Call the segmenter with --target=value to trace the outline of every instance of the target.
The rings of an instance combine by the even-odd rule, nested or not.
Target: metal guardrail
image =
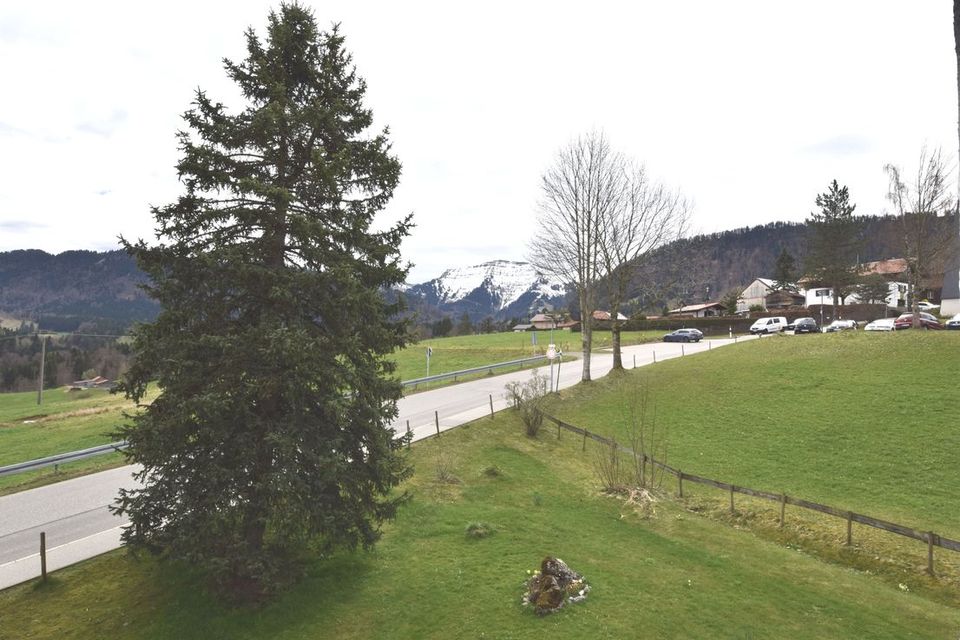
[[[404,387],[449,379],[455,379],[458,377],[477,373],[490,372],[496,369],[523,365],[547,359],[545,355],[540,355],[507,362],[498,363],[452,372],[414,379],[401,382]]]
[[[117,451],[118,452],[127,447],[126,441],[118,441],[107,444],[76,451],[59,454],[47,457],[0,467],[0,477],[66,463]]]
[[[122,450],[128,446],[125,440],[81,450],[59,454],[47,457],[0,467],[0,477],[17,473],[35,470]],[[439,381],[482,372],[491,371],[496,369],[523,365],[547,359],[545,355],[538,356],[494,364],[401,382],[403,386],[407,387],[425,383]]]

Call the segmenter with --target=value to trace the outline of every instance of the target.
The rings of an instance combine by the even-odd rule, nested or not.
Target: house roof
[[[908,264],[906,259],[902,258],[894,258],[885,260],[867,262],[862,265],[862,270],[864,274],[895,275],[903,273],[908,270]]]
[[[609,311],[595,310],[592,314],[593,319],[602,321],[611,320],[611,315]],[[618,312],[617,317],[618,320],[627,320],[628,318],[621,313]]]
[[[537,314],[530,318],[530,323],[545,322],[553,322],[554,318],[546,314]]]
[[[671,310],[667,313],[673,314],[674,313],[690,313],[713,308],[725,309],[727,307],[720,302],[708,302],[706,303],[691,305],[687,305],[677,309]]]
[[[785,296],[790,297],[796,299],[805,299],[805,296],[797,291],[795,291],[784,289],[773,291],[765,297],[770,298],[777,296]]]

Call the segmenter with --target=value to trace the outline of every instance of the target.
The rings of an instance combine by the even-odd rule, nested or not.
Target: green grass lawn
[[[408,380],[426,376],[426,348],[432,348],[430,375],[462,370],[494,363],[509,361],[544,354],[551,337],[549,331],[516,333],[511,332],[430,339],[410,345],[395,355],[400,380]],[[555,343],[565,352],[581,352],[581,334],[567,331],[555,331],[554,336]],[[653,331],[622,332],[621,342],[625,346],[659,340],[665,332]],[[593,350],[609,349],[611,345],[611,332],[595,331]],[[532,344],[535,336],[537,344]]]
[[[593,451],[581,452],[579,440],[544,430],[537,440],[524,437],[513,412],[506,412],[412,446],[411,455],[418,472],[407,486],[414,496],[373,552],[341,553],[310,564],[305,582],[256,612],[226,608],[204,593],[200,577],[189,567],[116,552],[55,574],[49,585],[26,584],[0,593],[0,638],[392,638],[839,638],[953,638],[960,627],[960,610],[868,574],[833,565],[686,510],[664,495],[650,517],[643,517],[621,499],[600,495],[592,469]],[[583,574],[593,590],[586,601],[543,619],[520,605],[523,581],[545,554],[558,555]],[[479,521],[493,526],[494,535],[472,540],[464,534],[468,524]],[[460,479],[458,484],[439,483],[436,471],[441,464]]]
[[[62,388],[44,390],[42,405],[36,405],[36,392],[0,394],[0,466],[96,446],[113,440],[109,434],[120,425],[124,411],[132,411],[135,405],[122,396],[100,389],[69,392]],[[64,465],[56,473],[52,468],[0,478],[0,494],[31,487],[120,464],[122,458],[118,455],[101,457]],[[152,398],[155,390],[148,393],[147,402]]]
[[[960,539],[960,464],[960,383],[960,335],[950,332],[909,331],[886,334],[856,332],[803,336],[781,336],[720,349],[685,360],[671,360],[640,369],[623,378],[632,387],[637,380],[649,388],[659,429],[668,433],[668,463],[684,471],[753,488],[780,492],[894,521]],[[565,400],[554,409],[566,421],[625,442],[632,393],[615,380],[607,378],[563,392]]]

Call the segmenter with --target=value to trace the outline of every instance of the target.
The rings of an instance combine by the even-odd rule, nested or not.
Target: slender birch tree
[[[889,179],[888,198],[892,204],[898,217],[905,257],[908,263],[911,310],[913,314],[913,327],[917,329],[920,325],[918,293],[924,280],[932,275],[932,270],[941,267],[956,238],[952,233],[943,233],[943,218],[951,215],[955,209],[951,171],[943,160],[940,148],[931,152],[925,148],[921,151],[917,170],[912,179],[907,177],[898,166],[888,164],[885,168]]]

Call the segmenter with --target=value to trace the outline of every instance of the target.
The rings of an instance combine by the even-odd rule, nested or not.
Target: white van
[[[751,334],[764,334],[782,332],[788,323],[785,317],[770,317],[757,319],[751,326],[749,330]]]

